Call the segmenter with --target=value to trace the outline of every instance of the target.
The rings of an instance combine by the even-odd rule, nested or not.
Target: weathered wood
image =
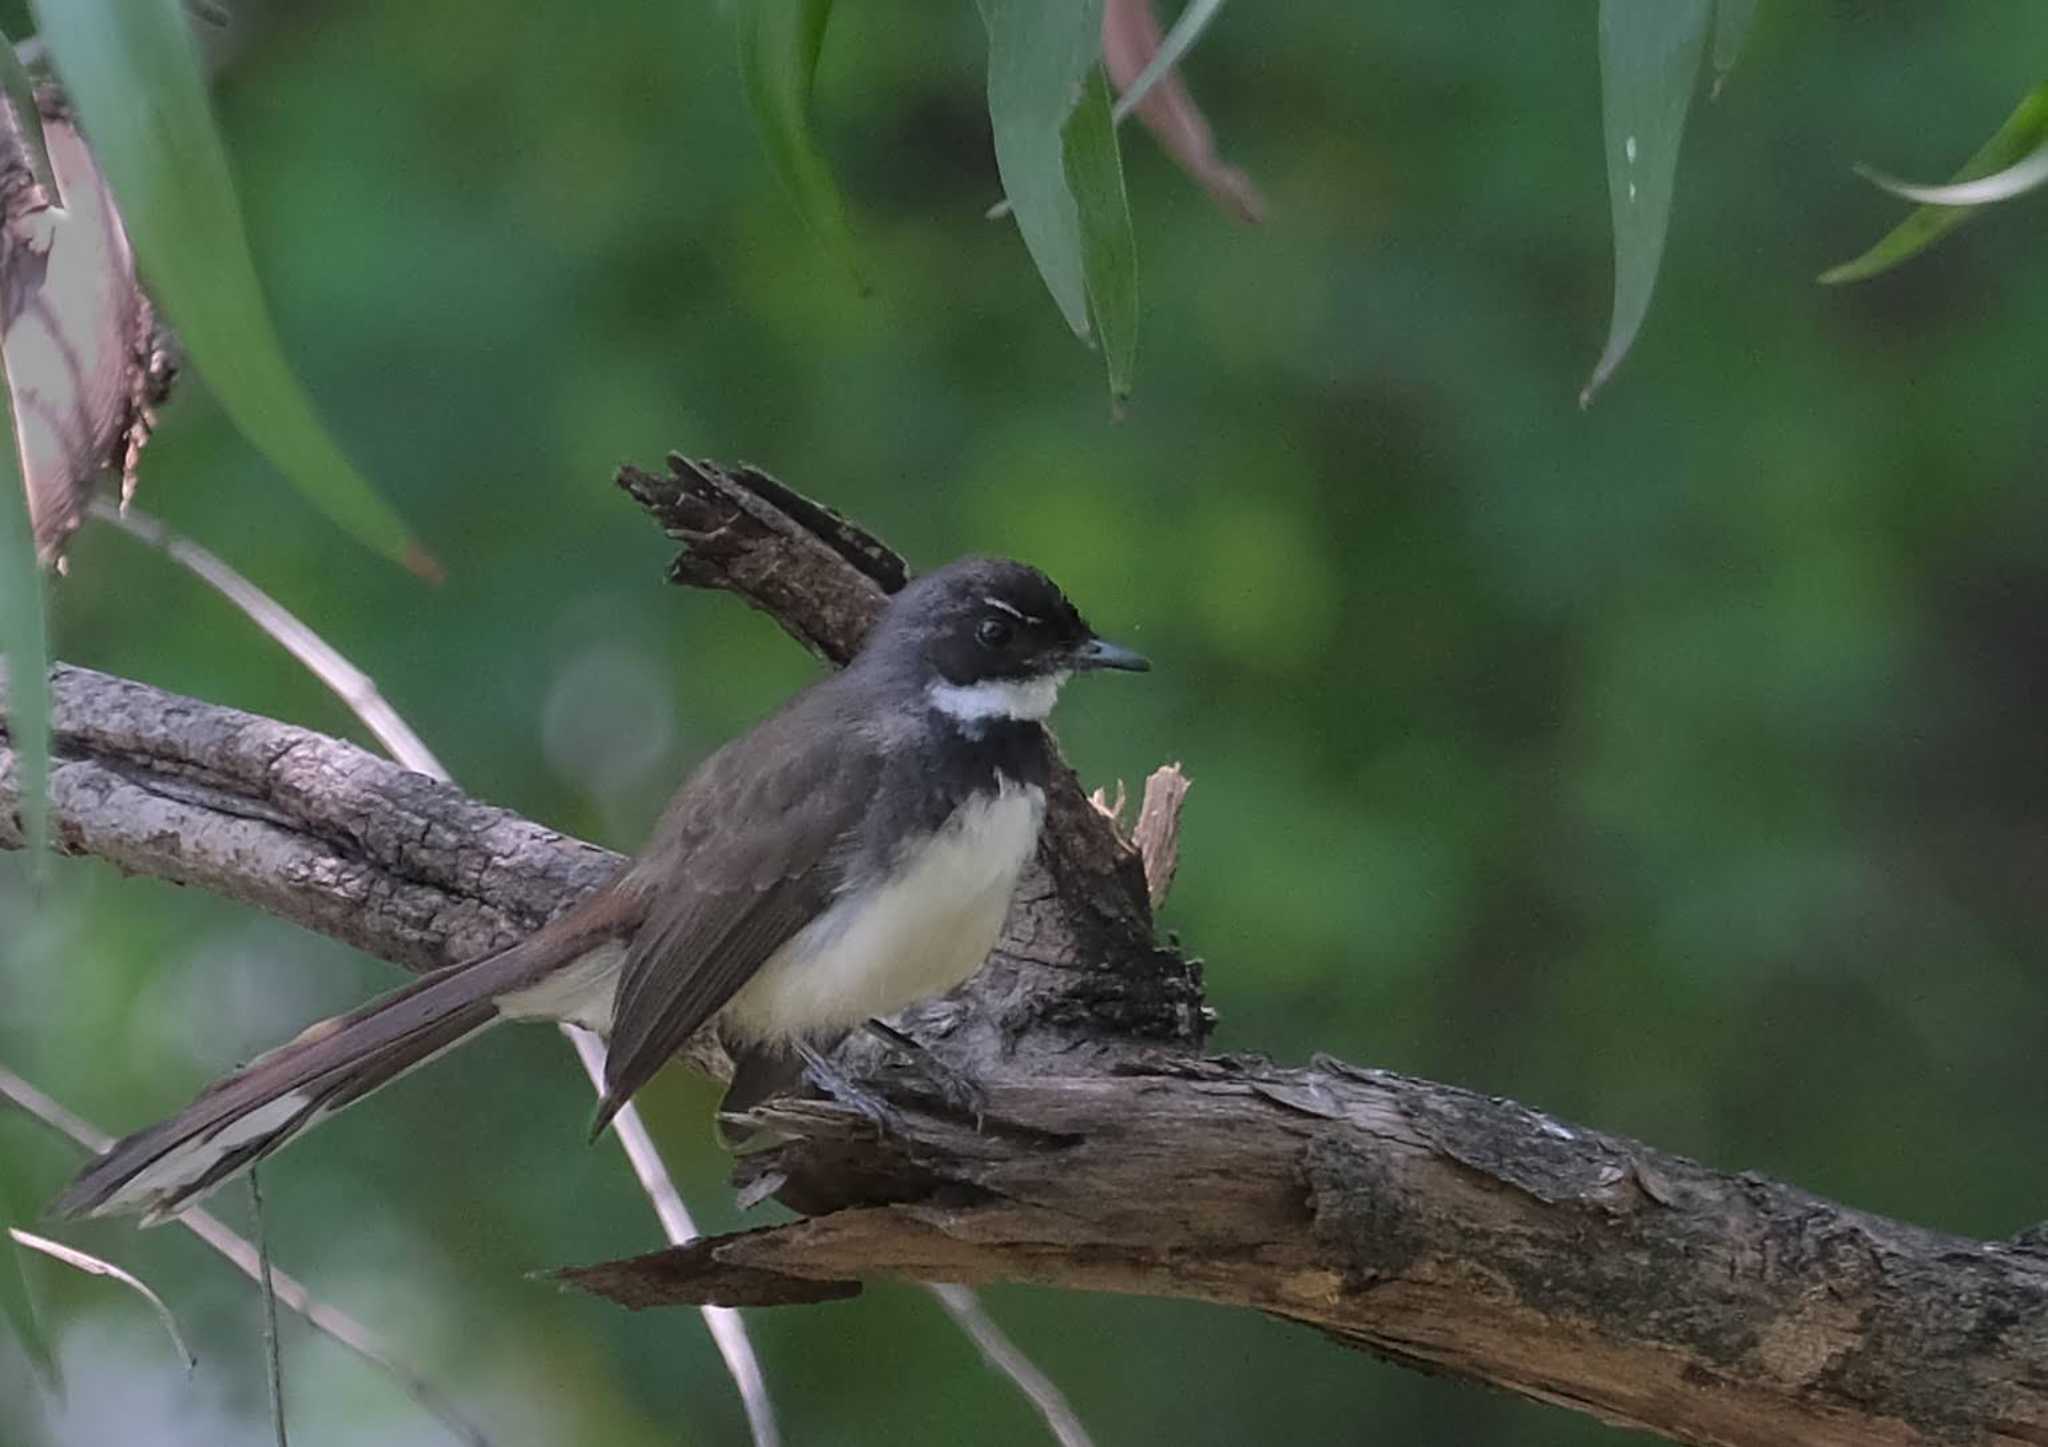
[[[1688,1441],[1729,1444],[2048,1443],[2048,1256],[2020,1242],[1973,1242],[1856,1212],[1752,1175],[1732,1176],[1494,1098],[1331,1060],[1287,1070],[1259,1060],[1167,1057],[1115,1074],[1017,1075],[992,1084],[987,1129],[914,1110],[885,1147],[859,1119],[825,1105],[790,1105],[771,1114],[798,1142],[742,1168],[780,1173],[812,1219],[562,1274],[568,1281],[631,1307],[704,1301],[748,1306],[839,1294],[864,1275],[1030,1284],[1184,1297],[1256,1309],[1318,1328],[1342,1342]]]

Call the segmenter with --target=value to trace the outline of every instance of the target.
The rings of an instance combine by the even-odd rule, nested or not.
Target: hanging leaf
[[[1857,167],[1858,173],[1895,195],[1927,205],[1955,208],[1970,208],[2009,200],[2033,190],[2048,180],[2048,143],[2044,143],[2009,166],[1981,178],[1942,185],[1920,185],[1903,181],[1869,167]]]
[[[33,81],[10,39],[0,34],[0,91],[10,112],[10,119],[17,131],[23,162],[40,193],[24,210],[61,204],[61,198],[51,168],[43,136],[39,109],[35,102]]]
[[[1647,313],[1664,247],[1683,130],[1713,13],[1712,0],[1602,0],[1598,23],[1606,157],[1615,248],[1614,304],[1608,340],[1579,401],[1585,407],[1626,355]]]
[[[59,1380],[55,1355],[35,1303],[35,1299],[20,1256],[13,1249],[0,1249],[0,1312],[0,1323],[24,1351],[45,1383],[55,1387]],[[24,1192],[5,1169],[5,1155],[0,1153],[0,1224],[25,1217]]]
[[[1082,99],[1067,122],[1064,138],[1065,165],[1080,220],[1084,279],[1090,314],[1105,358],[1112,398],[1119,405],[1131,394],[1139,314],[1136,273],[1135,241],[1106,79],[1100,66],[1090,71]]]
[[[14,760],[20,828],[34,870],[46,868],[48,833],[48,791],[50,747],[48,665],[43,591],[44,579],[38,560],[10,422],[0,409],[0,651],[6,665],[0,716]]]
[[[860,277],[843,200],[815,138],[810,115],[815,77],[833,0],[746,0],[735,9],[740,70],[746,95],[769,158],[815,239],[866,289]]]
[[[1713,96],[1718,97],[1728,76],[1735,66],[1754,17],[1758,0],[1716,0],[1716,6],[1712,63],[1714,68]]]
[[[1119,80],[1120,93],[1113,115],[1119,123],[1146,102],[1154,87],[1167,76],[1221,11],[1223,0],[1190,0],[1169,32],[1161,37],[1149,0],[1106,0],[1105,27],[1105,59],[1110,51],[1109,37],[1113,30],[1134,35],[1144,32],[1142,43],[1151,53],[1127,80]]]
[[[1099,63],[1103,0],[977,0],[989,35],[989,104],[997,161],[1010,209],[1038,271],[1075,334],[1087,340],[1099,330],[1093,309],[1100,304],[1109,333],[1103,339],[1113,398],[1128,395],[1136,319],[1134,245],[1116,233],[1130,230],[1129,210]],[[1101,86],[1101,114],[1080,117],[1080,133],[1070,139],[1068,126],[1085,100],[1092,107],[1096,86]]]
[[[1265,201],[1250,176],[1224,161],[1216,150],[1213,133],[1175,66],[1220,11],[1222,0],[1191,0],[1168,33],[1162,34],[1150,0],[1105,0],[1102,34],[1103,62],[1118,98],[1113,115],[1119,126],[1134,112],[1163,149],[1225,209],[1243,221],[1262,221]]]
[[[37,553],[45,566],[60,566],[63,546],[82,521],[95,484],[112,469],[121,475],[124,501],[133,491],[138,459],[154,425],[153,406],[168,385],[169,363],[154,346],[154,315],[137,282],[132,254],[112,198],[78,130],[65,115],[54,112],[44,119],[46,153],[63,206],[30,211],[16,205],[27,193],[9,197],[5,245],[0,247],[0,346]]]
[[[1824,284],[1840,284],[1867,279],[1882,273],[1925,250],[1977,214],[1973,208],[1924,203],[1864,253],[1821,274],[1819,281]],[[1972,181],[2004,171],[2033,154],[2048,138],[2048,84],[2031,91],[1990,139],[1956,172],[1953,181]]]
[[[287,365],[260,293],[224,151],[207,100],[197,52],[180,0],[34,0],[40,33],[111,185],[152,292],[176,324],[181,342],[235,424],[315,506],[360,540],[426,576],[439,572],[396,514],[345,459]]]
[[[145,1300],[154,1310],[173,1346],[184,1360],[188,1371],[197,1367],[197,1359],[186,1343],[173,1313],[157,1293],[133,1274],[109,1262],[58,1242],[11,1227],[8,1234],[18,1247],[41,1254],[89,1275],[111,1279],[125,1286]]]
[[[1036,267],[1074,333],[1086,339],[1090,333],[1077,210],[1066,180],[1064,129],[1099,49],[1100,0],[977,0],[989,37],[988,99],[998,169],[1012,213]]]

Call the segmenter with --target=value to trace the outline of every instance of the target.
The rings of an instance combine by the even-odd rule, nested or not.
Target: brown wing
[[[607,1089],[592,1126],[596,1133],[694,1032],[715,1016],[778,948],[826,908],[841,883],[851,835],[864,817],[882,764],[874,744],[816,711],[792,708],[712,757],[678,796],[626,884],[646,892],[646,919],[628,948],[615,1004],[606,1068]]]

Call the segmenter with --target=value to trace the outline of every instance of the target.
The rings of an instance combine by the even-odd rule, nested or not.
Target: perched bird
[[[736,1066],[726,1108],[740,1110],[791,1083],[797,1061],[826,1089],[846,1088],[821,1054],[857,1026],[958,985],[978,968],[994,943],[1042,822],[1051,754],[1042,724],[1071,674],[1096,669],[1146,670],[1145,658],[1096,637],[1061,591],[1039,571],[1015,561],[969,557],[915,580],[889,602],[855,659],[710,756],[677,791],[644,851],[607,887],[509,949],[437,970],[348,1014],[324,1021],[205,1090],[184,1112],[121,1141],[80,1174],[54,1207],[65,1216],[142,1212],[149,1223],[170,1217],[320,1121],[504,1019],[570,1021],[607,1035],[606,1086],[592,1135],[700,1028],[713,1021]]]

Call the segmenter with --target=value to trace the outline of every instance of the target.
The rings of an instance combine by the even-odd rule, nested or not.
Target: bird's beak
[[[1103,669],[1113,669],[1138,672],[1149,671],[1151,666],[1148,659],[1132,650],[1099,638],[1093,638],[1076,649],[1072,656],[1072,665],[1076,671],[1089,671]]]

